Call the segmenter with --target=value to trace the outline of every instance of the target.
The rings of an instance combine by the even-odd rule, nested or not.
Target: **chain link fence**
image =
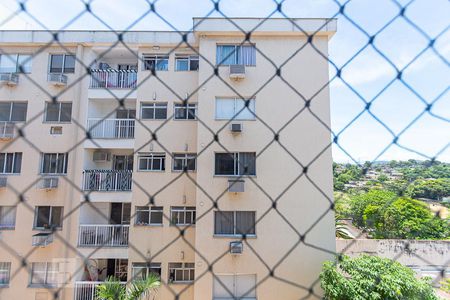
[[[440,156],[450,148],[450,135],[445,137],[447,142],[443,148],[438,149],[431,155],[402,143],[402,138],[417,122],[426,117],[439,120],[448,125],[450,119],[445,112],[436,112],[435,107],[448,101],[448,80],[445,89],[435,92],[436,96],[430,98],[424,95],[410,83],[405,78],[404,74],[411,68],[427,53],[431,55],[442,63],[448,75],[449,62],[447,53],[442,53],[442,48],[435,46],[445,41],[449,33],[449,25],[436,35],[431,35],[423,28],[410,18],[408,12],[409,7],[413,5],[415,1],[402,2],[393,0],[389,3],[397,7],[397,13],[381,26],[377,31],[373,32],[367,29],[357,21],[358,17],[348,11],[347,7],[351,1],[329,1],[335,8],[336,12],[313,29],[302,27],[302,23],[293,18],[285,8],[285,1],[273,0],[273,9],[268,15],[253,22],[250,31],[238,19],[230,17],[223,8],[227,1],[223,0],[211,0],[209,4],[210,8],[209,12],[202,17],[195,20],[194,27],[189,30],[181,30],[175,27],[169,19],[157,8],[165,0],[145,1],[148,9],[142,12],[141,16],[122,30],[118,31],[113,24],[109,24],[101,18],[94,7],[95,1],[81,1],[85,8],[68,21],[60,30],[47,29],[46,23],[35,16],[27,8],[31,1],[17,2],[17,10],[0,21],[0,29],[19,16],[25,16],[40,26],[40,30],[47,34],[48,41],[31,55],[22,60],[16,57],[17,61],[10,61],[18,67],[13,73],[18,73],[21,78],[26,78],[29,84],[38,89],[40,93],[44,95],[49,105],[57,106],[59,110],[58,120],[68,119],[75,128],[74,132],[73,143],[65,152],[69,155],[58,157],[47,157],[51,162],[48,167],[58,169],[55,173],[70,173],[71,164],[82,163],[72,159],[76,151],[81,151],[88,141],[93,149],[104,149],[106,145],[97,139],[99,126],[111,126],[115,128],[111,134],[116,138],[134,137],[138,130],[145,131],[146,140],[135,144],[140,146],[133,148],[133,152],[126,155],[137,157],[151,146],[159,149],[169,157],[160,158],[152,156],[146,158],[147,164],[164,164],[165,160],[180,161],[180,172],[165,182],[157,181],[157,188],[149,189],[146,183],[131,176],[132,169],[126,169],[130,173],[113,174],[107,173],[84,174],[83,182],[71,180],[71,176],[58,176],[59,184],[66,184],[72,196],[64,200],[74,202],[69,206],[64,205],[64,210],[42,213],[51,224],[50,214],[63,214],[58,224],[77,223],[81,209],[88,207],[98,216],[102,217],[107,224],[111,221],[111,216],[106,213],[98,207],[92,197],[95,192],[116,190],[123,191],[132,189],[145,196],[147,200],[146,206],[159,207],[164,205],[158,198],[173,186],[178,180],[183,180],[196,188],[197,194],[201,194],[207,204],[208,209],[204,209],[199,213],[184,206],[179,212],[185,218],[182,222],[171,213],[163,210],[162,217],[164,223],[180,222],[185,226],[172,226],[178,232],[173,240],[161,239],[164,244],[157,252],[149,254],[139,246],[128,240],[129,231],[133,230],[133,221],[128,228],[121,226],[105,229],[96,229],[95,233],[90,228],[79,228],[80,231],[85,230],[84,242],[88,244],[93,242],[89,234],[98,235],[98,230],[112,230],[105,233],[107,238],[95,241],[95,247],[89,252],[80,249],[78,237],[68,236],[66,231],[61,231],[59,226],[49,226],[46,233],[34,235],[37,245],[45,246],[56,240],[65,250],[68,256],[63,259],[77,258],[85,262],[75,268],[71,274],[57,285],[48,288],[53,299],[70,299],[74,296],[72,292],[64,294],[64,289],[73,287],[74,279],[80,276],[85,270],[86,266],[99,257],[102,249],[110,249],[111,245],[128,247],[130,253],[132,252],[143,261],[149,263],[157,261],[157,257],[181,241],[191,251],[195,254],[195,261],[199,260],[204,262],[206,266],[203,271],[195,273],[195,279],[189,272],[194,266],[185,266],[172,265],[172,274],[167,278],[162,277],[161,282],[173,299],[184,299],[189,289],[205,276],[211,276],[230,294],[229,298],[234,299],[235,291],[230,290],[229,285],[212,271],[221,259],[229,254],[229,248],[213,260],[199,250],[189,234],[189,230],[196,230],[196,239],[201,238],[200,230],[207,229],[199,226],[195,227],[195,223],[199,224],[204,218],[211,218],[212,214],[221,212],[225,222],[232,223],[235,216],[230,216],[227,210],[222,209],[222,204],[228,192],[228,186],[217,195],[209,193],[209,189],[198,182],[197,177],[191,170],[196,167],[201,170],[202,164],[192,167],[192,160],[199,161],[211,148],[227,156],[223,159],[231,159],[235,164],[234,168],[239,170],[234,178],[232,185],[238,189],[239,182],[243,180],[265,198],[253,225],[240,231],[240,238],[233,239],[242,242],[244,247],[264,266],[264,276],[259,276],[251,289],[243,292],[239,299],[243,299],[247,296],[252,299],[252,293],[269,280],[273,279],[298,289],[298,296],[294,299],[308,299],[321,298],[320,281],[318,277],[308,284],[295,279],[278,276],[278,269],[288,257],[293,255],[295,249],[301,246],[308,249],[307,253],[318,252],[330,257],[344,254],[357,239],[351,241],[343,251],[337,253],[308,238],[311,232],[322,223],[329,224],[326,219],[334,216],[333,212],[335,208],[330,186],[316,180],[317,176],[314,172],[315,164],[329,154],[332,148],[345,154],[347,158],[367,172],[367,165],[362,165],[352,150],[341,143],[341,137],[350,129],[359,126],[358,121],[364,116],[368,115],[389,133],[389,142],[384,145],[381,151],[372,157],[371,163],[375,163],[393,147],[398,147],[414,155],[433,162],[439,160]],[[168,115],[156,126],[151,125],[134,114],[123,119],[120,124],[115,121],[109,125],[103,124],[115,116],[117,110],[124,110],[127,106],[127,101],[138,89],[143,88],[151,79],[153,84],[157,84],[165,89],[176,99],[175,103],[184,107],[185,111],[178,111],[188,119],[192,115],[197,125],[208,139],[192,158],[184,157],[180,159],[176,152],[181,149],[173,149],[167,145],[164,136],[166,128],[171,126],[177,116],[175,110],[172,115]],[[179,89],[170,85],[164,72],[160,72],[165,66],[165,61],[160,62],[157,57],[152,61],[137,53],[134,48],[127,43],[133,33],[129,30],[148,15],[169,26],[176,40],[172,41],[173,46],[165,55],[170,56],[176,54],[182,48],[187,48],[191,54],[198,57],[200,68],[210,69],[211,73],[190,90],[186,95],[180,94]],[[256,154],[254,158],[256,161],[274,146],[279,147],[296,167],[300,170],[292,180],[285,182],[284,187],[276,194],[269,192],[270,188],[265,186],[267,182],[263,184],[254,175],[253,165],[244,159],[236,159],[236,152],[228,146],[223,135],[227,132],[234,121],[241,121],[239,116],[245,113],[250,115],[271,137],[261,149],[254,149]],[[262,78],[266,78],[261,86],[251,91],[243,91],[229,80],[220,70],[219,65],[225,63],[229,59],[235,57],[238,47],[254,46],[258,62],[263,61],[271,66],[271,74],[260,74]],[[87,16],[92,17],[110,30],[108,34],[115,36],[115,42],[98,50],[97,55],[90,60],[84,59],[79,57],[73,46],[68,46],[63,31],[68,28],[81,18]],[[115,107],[102,117],[91,121],[87,127],[84,119],[77,118],[75,111],[61,109],[61,98],[70,91],[81,88],[88,81],[107,92],[109,98],[115,99]],[[212,61],[210,57],[205,56],[193,42],[193,32],[212,17],[218,17],[223,18],[225,26],[230,26],[231,30],[236,32],[240,42],[235,43],[236,48],[223,57],[222,61]],[[369,50],[390,66],[394,75],[371,96],[355,87],[344,77],[347,67]],[[350,93],[360,101],[362,109],[354,116],[347,116],[348,121],[339,131],[331,127],[329,120],[323,119],[323,115],[314,110],[315,100],[329,90],[336,81],[346,87]],[[239,107],[219,128],[211,126],[211,122],[202,118],[202,114],[197,114],[196,109],[201,110],[200,106],[189,110],[190,104],[196,104],[197,96],[206,86],[214,80],[227,88],[239,104],[234,104]],[[420,107],[419,112],[416,116],[404,124],[400,130],[394,130],[372,109],[377,102],[392,85],[399,85],[410,92],[413,97],[420,101],[410,104]],[[57,89],[51,88],[34,78],[27,70],[28,63],[39,55],[51,51],[53,47],[57,47],[69,55],[74,55],[74,64],[79,71],[75,73],[73,80],[68,81],[65,75],[48,80],[61,82],[62,88]],[[377,38],[393,24],[400,20],[427,42],[426,46],[422,48],[412,57],[400,65],[386,54],[377,44]],[[354,28],[351,28],[365,37],[366,43],[349,56],[347,61],[338,63],[316,43],[316,37],[329,29],[337,20],[344,20]],[[285,213],[280,207],[283,198],[300,179],[311,188],[315,190],[316,197],[315,202],[328,207],[325,211],[320,212],[312,223],[300,229]],[[300,33],[304,36],[296,49],[280,62],[280,57],[273,57],[273,53],[267,54],[263,48],[258,47],[258,31],[266,25],[274,16],[281,17],[291,25],[293,31]],[[263,90],[272,88],[270,86],[274,81],[283,82],[284,88],[294,94],[300,106],[293,107],[288,117],[282,117],[283,122],[275,127],[267,120],[258,113],[258,109],[252,109],[253,101]],[[276,252],[276,259],[271,259],[270,263],[266,262],[253,241],[254,229],[262,223],[269,214],[276,214],[292,234],[293,244],[288,249]],[[291,83],[286,73],[290,63],[300,56],[305,55],[311,55],[311,51],[329,66],[329,80],[319,87],[310,95],[306,95],[296,83]],[[292,130],[286,130],[300,118],[304,118],[305,114],[311,123],[326,131],[330,138],[324,146],[313,154],[311,159],[307,161],[302,157],[297,156],[298,151],[287,146],[286,142],[297,138]],[[29,150],[39,155],[50,152],[53,146],[49,144],[47,150],[37,145],[34,140],[27,132],[32,131],[33,122],[47,117],[48,112],[44,109],[40,111],[29,111],[27,121],[23,123],[13,123],[13,128],[4,128],[5,132],[12,130],[18,134],[11,140],[0,144],[0,153],[13,153],[17,144],[24,143]],[[37,252],[45,251],[39,247],[30,247],[25,251],[13,248],[5,239],[0,239],[0,247],[2,256],[13,258],[10,279],[13,283],[17,275],[26,270],[29,275],[39,266],[32,265],[32,257],[50,260],[56,257],[44,257]],[[137,74],[142,70],[132,69],[116,74],[94,69],[99,61],[106,58],[119,47],[126,50],[127,54],[149,71],[137,81]],[[29,195],[42,181],[45,175],[39,175],[31,182],[26,182],[26,188],[20,188],[8,181],[6,189],[15,196],[15,202],[10,209],[16,212],[16,208],[27,211],[34,216],[37,208],[29,202]],[[188,273],[179,276],[189,278],[189,283],[183,288],[174,287],[171,281],[177,279],[172,276],[178,276],[178,268]],[[440,275],[435,280],[435,284],[445,277],[445,271],[450,262],[448,260],[440,269]],[[124,76],[122,79],[114,77],[112,89],[107,86],[107,81],[103,76]],[[138,212],[137,205],[130,208],[130,220],[136,220]],[[409,250],[409,245],[406,241],[403,248],[393,260],[397,260]],[[8,56],[9,51],[6,47],[0,49],[2,60],[6,58],[12,60],[13,56]],[[125,279],[128,283],[135,279],[130,272],[131,268],[128,264]],[[7,95],[12,87],[3,86],[0,91],[3,95]],[[50,273],[47,265],[44,272],[45,277],[38,280],[45,282]],[[118,88],[125,88],[126,92],[120,95],[114,90]],[[153,107],[150,112],[157,115],[157,107]],[[51,181],[47,183],[49,190],[55,183]],[[90,293],[93,287],[84,289],[84,293]],[[428,264],[426,258],[416,257]],[[14,82],[16,78],[10,77],[8,81]],[[41,199],[45,205],[49,205],[45,199]],[[126,132],[117,133],[117,128]],[[21,167],[25,170],[29,162]],[[325,171],[331,172],[331,165]],[[25,237],[13,236],[19,240]],[[105,135],[105,128],[103,128],[101,134]],[[75,132],[83,132],[82,137]],[[127,178],[118,178],[113,176],[124,176]],[[281,52],[284,45],[279,45]],[[9,212],[2,212],[4,217]],[[3,299],[2,293],[0,289],[0,298]],[[152,212],[149,209],[149,219]],[[206,234],[212,234],[210,229]],[[74,178],[80,177],[77,173]],[[187,62],[194,64],[195,69],[195,62]],[[8,160],[5,155],[4,161]],[[127,209],[122,206],[121,210]],[[310,143],[315,141],[304,141]],[[0,39],[0,43],[5,42]],[[334,232],[334,227],[330,230]]]

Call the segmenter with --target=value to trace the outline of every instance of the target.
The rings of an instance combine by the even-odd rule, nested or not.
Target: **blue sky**
[[[346,4],[344,12],[356,25],[338,12],[341,1],[325,0],[285,0],[283,4],[283,12],[289,17],[338,17],[338,32],[330,42],[330,59],[339,69],[343,66],[341,78],[331,81],[332,130],[337,134],[365,108],[361,97],[368,101],[377,96],[370,109],[375,118],[366,111],[339,135],[339,143],[351,157],[337,147],[333,148],[334,160],[344,162],[356,160],[424,159],[421,155],[393,145],[380,156],[385,147],[393,141],[393,134],[397,135],[431,103],[436,99],[430,111],[434,116],[426,112],[398,138],[398,144],[427,156],[450,162],[450,69],[449,65],[450,55],[450,2],[446,0],[418,0],[414,1],[390,0],[351,0]],[[12,18],[8,17],[20,8],[17,0],[0,0],[0,29],[46,29],[60,29],[107,30],[109,26],[115,29],[126,29],[149,8],[145,0],[90,0],[92,12],[108,25],[104,24],[91,14],[84,13],[67,27],[67,22],[80,14],[85,9],[84,0],[29,0],[25,2],[27,11],[43,24],[39,24],[23,12]],[[157,12],[179,30],[189,30],[192,25],[192,17],[205,16],[214,8],[211,0],[160,0],[156,2]],[[267,17],[277,8],[274,0],[221,0],[220,9],[226,15],[232,17]],[[377,34],[373,44],[400,70],[409,65],[402,73],[402,78],[406,85],[397,80],[380,94],[381,90],[397,76],[397,72],[371,45],[352,60],[348,62],[369,40],[357,27],[361,27],[370,35]],[[128,29],[133,30],[171,30],[156,14],[149,14]],[[435,39],[434,50],[429,49],[410,65],[407,64],[429,44],[429,40],[403,18],[398,18],[379,33],[380,29],[398,14],[401,6],[406,6],[405,16],[431,38]],[[337,73],[330,67],[330,78]],[[386,125],[392,132],[387,131],[380,122]],[[217,12],[210,16],[220,16]],[[273,17],[282,17],[277,13]]]

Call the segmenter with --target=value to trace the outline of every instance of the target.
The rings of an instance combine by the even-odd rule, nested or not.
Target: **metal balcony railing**
[[[124,170],[83,170],[83,189],[86,191],[131,191],[132,183],[132,171]]]
[[[112,69],[102,70],[95,70],[91,70],[91,75],[90,88],[104,88],[127,89],[131,89],[136,88],[137,80],[137,72],[134,70],[116,70]]]
[[[130,139],[134,138],[135,126],[135,120],[131,119],[109,119],[93,118],[89,118],[88,121],[88,128],[92,138],[117,139]]]
[[[11,139],[15,137],[15,126],[13,122],[0,121],[0,139]]]
[[[79,228],[78,242],[78,246],[83,247],[128,247],[129,225],[112,225],[106,224],[104,225],[80,225]]]
[[[104,283],[105,282],[97,281],[78,281],[76,282],[75,283],[74,296],[74,300],[99,300],[97,296],[96,288],[100,285]],[[121,282],[121,284],[126,285],[126,282]]]

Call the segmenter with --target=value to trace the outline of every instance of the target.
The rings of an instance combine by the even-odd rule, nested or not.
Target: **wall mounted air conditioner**
[[[62,74],[55,74],[51,73],[49,74],[48,75],[48,82],[56,86],[63,86],[67,85],[67,80],[68,80],[66,75]]]
[[[241,133],[243,129],[243,124],[241,123],[231,123],[230,126],[230,131],[233,133]]]
[[[245,184],[244,186],[245,181],[242,179],[236,179],[230,178],[228,181],[228,192],[235,192],[233,193],[244,192],[245,190]]]
[[[111,156],[110,152],[104,151],[95,151],[93,154],[93,161],[96,162],[105,162],[110,161]]]
[[[241,80],[245,78],[245,65],[230,65],[229,72],[230,79],[235,80]]]
[[[0,73],[0,84],[4,84],[10,86],[14,86],[18,84],[19,75],[16,73]]]
[[[58,187],[59,179],[60,178],[54,177],[45,177],[40,180],[38,186],[39,189],[44,189],[48,190],[55,189]]]
[[[229,250],[230,254],[234,254],[235,255],[244,253],[243,252],[243,243],[240,241],[232,241],[234,242],[230,242],[230,248]]]
[[[14,138],[16,134],[15,124],[11,122],[0,122],[0,140],[10,140]]]
[[[5,188],[7,185],[7,177],[0,177],[0,188]]]

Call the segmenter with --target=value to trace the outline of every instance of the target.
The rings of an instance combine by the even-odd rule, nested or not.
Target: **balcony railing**
[[[106,224],[104,225],[80,225],[79,228],[78,242],[78,246],[83,247],[128,247],[129,225],[110,225]]]
[[[91,75],[90,88],[104,88],[127,89],[131,89],[136,88],[137,80],[137,72],[134,70],[120,70],[109,69],[105,70],[91,70]]]
[[[130,139],[134,138],[135,126],[135,120],[131,119],[109,119],[93,118],[89,118],[88,121],[88,128],[92,138],[117,139]]]
[[[74,300],[101,300],[97,298],[97,294],[96,287],[104,283],[105,282],[95,281],[79,281],[75,282],[75,291]],[[121,284],[126,285],[126,282],[121,282]]]
[[[15,134],[15,124],[11,122],[1,121],[0,124],[0,139],[10,139],[14,138]]]
[[[83,189],[87,191],[131,191],[132,183],[132,171],[112,170],[83,170]]]

